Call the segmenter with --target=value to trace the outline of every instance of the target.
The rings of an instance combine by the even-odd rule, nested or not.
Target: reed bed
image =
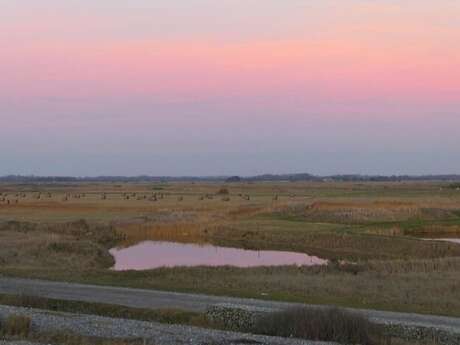
[[[211,224],[205,223],[176,222],[178,223],[154,224],[149,223],[145,224],[134,224],[122,226],[117,228],[117,232],[122,236],[123,240],[117,244],[120,247],[127,247],[147,240],[158,241],[166,241],[184,243],[205,243],[208,236],[208,232]]]

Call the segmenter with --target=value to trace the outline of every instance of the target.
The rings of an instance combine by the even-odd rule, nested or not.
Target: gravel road
[[[30,317],[32,321],[32,328],[38,332],[49,331],[70,332],[83,336],[98,337],[114,339],[143,339],[146,344],[157,345],[251,345],[338,345],[331,343],[310,341],[254,335],[232,332],[214,330],[178,325],[170,325],[148,322],[123,319],[118,319],[89,315],[67,313],[16,307],[0,306],[0,320],[12,315],[21,315]]]
[[[86,285],[69,283],[22,279],[0,277],[0,293],[13,294],[21,294],[68,300],[105,303],[133,307],[153,309],[166,308],[175,308],[194,311],[204,311],[211,306],[217,304],[233,304],[252,307],[278,309],[282,309],[294,306],[300,306],[300,304],[285,303],[260,300],[178,293],[150,290],[101,286]],[[383,311],[349,309],[363,314],[377,323],[432,328],[453,333],[460,334],[460,318],[455,318]]]

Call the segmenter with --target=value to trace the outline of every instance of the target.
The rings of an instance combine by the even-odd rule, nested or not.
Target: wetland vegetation
[[[124,183],[86,183],[18,184],[4,183],[0,187],[0,275],[12,276],[226,295],[344,306],[460,316],[460,244],[422,239],[460,236],[460,192],[446,183],[413,181],[409,182],[250,182],[222,183],[212,182]],[[110,269],[115,263],[110,251],[112,247],[125,248],[147,240],[202,244],[244,249],[297,252],[328,259],[327,266],[270,266],[243,268],[229,266],[163,267],[150,270],[116,272]]]

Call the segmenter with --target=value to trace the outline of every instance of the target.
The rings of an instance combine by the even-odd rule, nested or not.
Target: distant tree
[[[241,178],[238,176],[233,176],[226,179],[227,184],[228,183],[230,183],[241,182]]]

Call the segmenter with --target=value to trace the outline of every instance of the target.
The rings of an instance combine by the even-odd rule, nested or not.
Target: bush
[[[30,332],[31,326],[31,320],[29,317],[18,315],[11,315],[5,321],[0,324],[0,333],[9,336],[28,336]]]
[[[460,189],[460,183],[454,183],[449,186],[451,189]]]
[[[74,252],[72,245],[73,244],[61,242],[53,242],[49,244],[48,243],[47,249],[54,252],[60,252],[69,253]]]
[[[360,315],[343,310],[332,308],[323,309],[317,308],[296,308],[275,313],[265,316],[256,322],[254,333],[256,333],[274,336],[302,338],[310,340],[327,341],[351,344],[372,345],[381,343],[383,331],[380,326],[374,324],[364,317]]]
[[[223,187],[219,189],[217,193],[219,195],[227,195],[229,194],[229,190],[227,188]]]

